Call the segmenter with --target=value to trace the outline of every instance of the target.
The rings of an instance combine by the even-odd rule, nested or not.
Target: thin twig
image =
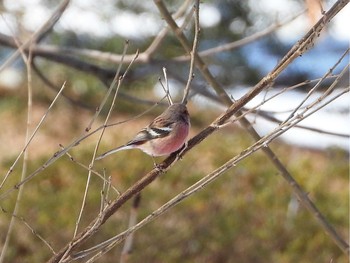
[[[104,172],[103,188],[102,186],[101,196],[101,200],[100,213],[102,213],[102,212],[108,204],[109,195],[109,191],[112,184],[111,183],[111,176],[108,177],[108,180],[105,179],[105,174]],[[119,192],[118,193],[120,196]]]
[[[350,134],[341,133],[337,132],[333,132],[316,128],[302,125],[295,125],[295,128],[297,128],[305,130],[322,134],[334,136],[344,138],[350,138]],[[280,123],[283,121],[273,116],[267,112],[261,111],[259,111],[259,116],[261,116],[265,119],[272,122],[276,123]]]
[[[161,68],[163,69],[163,73],[165,81],[165,87],[161,81],[160,82],[160,83],[163,89],[166,94],[166,95],[169,105],[173,105],[173,102],[170,92],[169,84],[167,76],[167,71],[165,67]]]
[[[30,136],[30,132],[32,121],[32,116],[33,102],[32,98],[33,94],[32,86],[31,69],[31,61],[32,57],[30,51],[27,58],[25,54],[21,49],[19,54],[21,54],[25,63],[27,70],[27,87],[28,91],[27,108],[27,123],[26,128],[25,145],[29,145]],[[13,216],[11,218],[3,247],[1,252],[0,259],[0,263],[2,263],[5,257],[10,239],[12,231],[13,231],[15,222]],[[28,148],[27,147],[25,151],[24,149],[23,163],[21,175],[21,180],[23,180],[27,173],[27,168],[28,164],[29,154]],[[17,214],[20,208],[20,204],[23,194],[23,188],[21,188],[18,193],[15,204],[13,214]]]
[[[52,45],[44,44],[33,46],[33,55],[40,56],[71,66],[78,63],[76,69],[83,69],[87,67],[88,63],[86,64],[83,62],[75,59],[82,56],[88,59],[97,60],[102,62],[117,63],[121,62],[122,55],[117,55],[113,53],[104,52],[97,50],[68,47],[60,47]],[[285,21],[276,23],[265,29],[243,39],[198,52],[200,56],[203,57],[209,56],[221,52],[232,50],[248,44],[274,32],[279,28],[291,22],[301,15],[304,11]],[[151,58],[162,42],[169,30],[169,28],[165,26],[159,33],[147,49],[139,55],[138,63],[149,63]],[[174,19],[181,17],[184,12],[191,1],[192,0],[186,0],[176,13],[173,15]],[[9,37],[4,34],[0,34],[0,43],[7,46],[12,47],[16,46],[9,40]],[[174,58],[173,61],[184,62],[190,60],[190,56],[186,55]],[[123,61],[124,64],[129,63],[133,59],[133,55],[126,55]],[[106,69],[97,70],[95,67],[94,71],[99,71],[101,75],[106,75],[102,72]],[[187,25],[186,20],[180,28],[182,29]],[[92,63],[88,68],[92,69],[93,65]]]
[[[22,222],[32,233],[33,234],[45,244],[50,250],[53,254],[56,254],[55,250],[53,248],[49,242],[45,240],[45,238],[38,233],[35,229],[35,228],[31,226],[29,222],[22,216],[16,215],[18,214],[10,213],[4,209],[4,208],[0,206],[0,210],[4,213],[7,214],[11,214],[12,217]]]
[[[279,136],[287,131],[306,118],[310,116],[341,96],[350,91],[350,88],[346,88],[338,94],[316,108],[313,107],[317,104],[320,104],[327,96],[322,96],[313,103],[309,105],[305,111],[301,116],[296,116],[292,119],[289,119],[287,123],[282,123],[270,133],[266,135],[249,147],[217,169],[204,177],[179,194],[156,210],[136,225],[109,239],[91,248],[80,252],[76,254],[76,258],[85,257],[89,254],[96,252],[100,250],[98,254],[93,257],[94,260],[109,250],[118,243],[119,243],[141,227],[150,222],[191,195],[204,188],[208,184],[212,182],[225,172],[234,167],[242,160],[258,150],[266,146],[267,143],[270,143]],[[289,181],[290,185],[303,195],[307,199],[310,206],[318,216],[316,217],[323,217],[315,207],[307,195],[296,182],[294,180]],[[330,87],[329,89],[334,89],[337,82],[335,81]],[[310,113],[306,114],[304,113],[312,108],[314,108]],[[348,70],[345,68],[342,73],[343,74]],[[87,262],[94,262],[91,259]],[[344,242],[342,239],[338,242]],[[329,224],[324,227],[328,228]],[[324,222],[325,219],[320,221]],[[330,231],[334,231],[332,228]]]
[[[272,25],[267,28],[256,33],[239,40],[229,43],[221,45],[211,48],[198,52],[198,55],[203,58],[223,52],[227,51],[231,51],[233,50],[241,47],[258,40],[268,35],[269,35],[277,30],[282,27],[293,21],[304,13],[305,13],[305,9],[303,11],[282,22],[276,22]],[[176,61],[181,62],[187,61],[191,59],[188,55],[184,55],[176,57],[172,60]]]
[[[98,253],[87,262],[93,262],[112,248],[117,244],[121,242],[134,232],[163,214],[183,200],[202,189],[207,185],[217,179],[221,175],[234,167],[241,161],[255,152],[261,149],[278,137],[293,127],[298,123],[321,109],[339,97],[349,92],[349,87],[313,110],[313,111],[302,117],[297,116],[287,122],[289,123],[283,123],[269,134],[263,137],[238,155],[234,157],[218,168],[195,183],[163,205],[138,223],[117,235],[103,242],[98,245],[75,254],[74,259],[82,258],[88,256],[89,254],[97,252]],[[289,182],[290,186],[294,188],[295,191],[300,193],[307,200],[310,207],[314,211],[321,222],[325,221],[324,217],[322,221],[322,214],[318,211],[302,188],[293,180]],[[322,101],[322,97],[321,100],[316,100],[315,103],[318,104]],[[334,90],[335,82],[330,88]],[[340,243],[344,242],[343,240],[339,240]],[[313,105],[308,108],[313,108],[314,104]],[[324,227],[328,228],[329,224]],[[334,231],[331,227],[330,231]]]
[[[96,110],[95,116],[92,119],[86,129],[87,133],[90,130],[92,125],[97,118],[103,108],[113,89],[116,85],[119,80],[119,75],[121,70],[122,64],[121,62],[118,66],[115,76],[108,90],[99,106]],[[125,41],[124,49],[123,52],[123,56],[125,56],[129,45],[129,41]],[[114,104],[113,106],[108,113],[110,116],[112,109],[113,111]],[[138,52],[137,50],[136,57],[138,56]],[[134,54],[134,58],[135,60],[135,56]],[[109,119],[107,118],[106,118],[107,120]]]
[[[106,62],[120,64],[129,64],[133,59],[134,55],[117,55],[113,53],[106,52],[102,52],[98,50],[87,49],[68,47],[60,47],[52,45],[33,45],[32,48],[33,56],[40,56],[75,68],[87,72],[94,73],[102,79],[105,79],[112,75],[114,76],[115,71],[104,69],[91,63],[85,62],[77,58],[82,56],[88,59],[94,60],[98,60],[102,62]],[[169,30],[169,28],[165,26],[159,33],[145,51],[140,53],[137,63],[148,63],[163,41]],[[183,3],[173,16],[175,20],[179,18],[186,12],[188,6],[191,2],[191,0],[185,0]],[[12,47],[16,46],[9,36],[0,33],[0,43],[7,46]],[[14,58],[2,65],[1,69],[9,64],[13,62]],[[45,35],[48,30],[46,30],[38,34],[41,40],[41,35]],[[25,44],[21,46],[23,50],[27,51],[27,45]]]
[[[98,149],[106,128],[105,128],[108,121],[114,108],[118,93],[119,89],[126,74],[127,74],[131,67],[133,63],[137,58],[138,56],[138,51],[135,55],[134,59],[129,65],[125,71],[122,77],[119,77],[118,80],[115,93],[108,113],[105,120],[103,128],[101,131],[100,135],[96,144],[93,155],[92,160],[89,166],[93,167],[96,156]],[[83,204],[81,210],[82,211],[85,205],[86,196],[87,194],[87,190],[89,186],[89,180],[91,177],[91,173],[89,170],[88,179],[88,180],[86,184],[86,189],[83,200]],[[76,236],[77,226],[74,234],[74,238]],[[65,253],[66,254],[70,253],[68,249]],[[112,85],[111,89],[114,87]],[[114,83],[110,84],[114,85]],[[119,73],[120,72],[116,73],[119,74]]]
[[[121,64],[120,64],[117,69],[115,77],[113,81],[110,86],[109,90],[107,91],[106,95],[100,105],[99,110],[98,108],[94,117],[93,117],[88,126],[86,129],[86,133],[90,130],[93,123],[96,119],[104,106],[108,98],[116,84],[118,84],[117,85],[111,106],[110,107],[109,111],[105,120],[104,126],[106,125],[111,115],[113,108],[114,110],[115,103],[121,83],[123,78],[120,77],[119,76],[121,68]],[[77,217],[76,226],[74,232],[73,238],[76,236],[84,208],[86,204],[86,200],[89,188],[91,176],[91,171],[89,170],[85,189],[84,193],[81,207],[78,218]],[[93,167],[94,160],[100,143],[103,135],[105,131],[105,127],[101,131],[99,138],[96,144],[91,163],[90,163],[89,167]],[[128,46],[128,41],[126,41],[123,54],[127,54],[126,53]],[[135,60],[136,59],[138,55],[138,51],[135,56]],[[125,72],[123,77],[124,77],[129,68],[125,71]],[[130,67],[132,63],[128,66]]]
[[[118,122],[100,126],[94,130],[88,133],[84,132],[84,134],[80,136],[72,142],[69,145],[53,154],[47,161],[30,174],[23,180],[18,182],[11,188],[7,190],[0,194],[0,200],[4,200],[6,198],[12,193],[17,190],[25,184],[30,181],[41,172],[48,167],[54,163],[74,147],[78,146],[80,143],[103,129],[111,127],[125,123],[136,119],[144,115],[155,107],[161,103],[157,101],[153,106],[149,108],[145,111],[131,118]],[[165,99],[164,96],[161,101]],[[14,170],[12,168],[11,172]]]
[[[57,100],[64,89],[65,87],[65,82],[64,82],[60,90],[57,94],[45,113],[41,119],[38,124],[29,138],[27,142],[16,159],[7,172],[1,184],[0,185],[0,189],[2,188],[8,177],[13,171],[20,158],[22,155],[26,150],[30,144],[34,137],[46,118],[51,109]]]
[[[89,171],[97,176],[102,180],[104,184],[109,184],[110,182],[110,181],[106,179],[104,175],[102,175],[96,171],[90,168],[86,165],[76,160],[72,155],[67,152],[66,153],[66,154],[72,162]],[[113,185],[109,186],[119,195],[120,195],[120,193]],[[61,149],[64,149],[64,146],[60,144]]]
[[[322,81],[326,78],[331,75],[333,71],[338,65],[346,56],[349,52],[350,48],[348,48],[343,54],[335,65],[327,71],[327,72],[319,82],[309,91],[305,97],[295,108],[289,116],[285,121],[285,122],[287,121],[294,116],[294,115],[300,108],[317,89],[318,88],[320,87]]]
[[[147,57],[150,58],[152,57],[155,52],[156,52],[166,36],[170,29],[169,27],[164,27],[154,39],[147,49],[146,48],[145,52],[140,54],[140,58],[141,56],[142,58],[143,54],[147,54]],[[188,7],[192,0],[187,0],[183,2],[183,3],[177,11],[173,16],[174,19],[177,19],[183,15],[186,11]],[[183,24],[186,25],[186,23]],[[90,54],[90,52],[87,53]]]
[[[205,64],[197,54],[196,60],[197,66],[206,80],[213,88],[222,101],[227,105],[231,105],[227,110],[225,114],[218,118],[214,126],[203,131],[203,137],[201,136],[197,137],[195,144],[201,141],[215,130],[219,126],[223,124],[233,115],[241,115],[241,110],[245,104],[265,89],[271,86],[273,82],[285,68],[297,58],[309,50],[313,46],[316,39],[327,23],[328,24],[334,17],[334,16],[348,4],[349,0],[338,0],[306,34],[301,40],[297,42],[276,66],[272,71],[268,74],[246,94],[232,104],[232,100],[211,74]],[[189,45],[187,39],[182,32],[178,31],[178,27],[176,23],[171,17],[167,9],[162,0],[154,0],[160,12],[177,37],[186,52],[189,52]],[[262,149],[269,159],[280,172],[284,179],[291,181],[291,180],[295,181],[286,168],[274,153],[267,145],[267,146]],[[240,122],[248,131],[255,140],[259,141],[261,138],[246,118],[242,118]],[[334,230],[333,232],[329,232],[333,240],[341,239]],[[303,203],[303,195],[300,196],[296,193],[304,205],[308,208],[307,202]],[[321,225],[328,225],[331,227],[325,220]],[[344,245],[341,249],[344,250]],[[320,219],[316,217],[317,221]],[[327,232],[327,229],[323,229]]]
[[[30,38],[17,49],[17,51],[12,54],[0,67],[0,72],[9,65],[15,61],[20,54],[21,50],[23,50],[27,51],[28,47],[34,42],[34,43],[40,41],[53,27],[59,20],[62,15],[66,9],[70,1],[71,0],[63,0],[62,2],[53,13],[45,23],[33,34],[32,34]],[[33,52],[32,55],[36,55]]]
[[[191,83],[194,77],[194,73],[195,61],[196,57],[195,54],[197,54],[197,49],[199,38],[200,29],[199,26],[199,0],[196,0],[196,2],[194,8],[195,13],[194,11],[195,16],[194,21],[195,19],[194,38],[193,43],[192,50],[190,54],[191,57],[190,64],[189,74],[186,86],[184,90],[184,94],[183,96],[182,103],[187,104],[188,97]]]
[[[335,63],[321,78],[317,80],[317,82],[311,90],[307,93],[306,98],[304,98],[300,104],[296,107],[296,109],[300,109],[303,103],[309,98],[310,98],[311,94],[315,92],[316,88],[320,86],[324,80],[330,77],[331,72],[333,72],[338,65],[343,61],[350,49],[347,49]],[[264,100],[255,106],[249,109],[244,109],[240,115],[235,118],[235,121],[240,119],[250,113],[256,112],[258,108],[265,104],[267,102],[273,99],[289,90],[293,89],[299,86],[299,84],[289,87],[285,88],[269,97],[268,98],[264,98]],[[297,110],[293,110],[292,113],[284,122],[287,122],[290,118],[294,116],[294,115]],[[339,73],[336,77],[337,80],[340,76]],[[267,117],[267,114],[260,114],[266,117]],[[269,119],[272,120],[271,116]]]
[[[66,254],[67,248],[71,251],[76,248],[89,238],[96,230],[128,200],[143,189],[150,183],[172,166],[178,154],[174,153],[166,159],[154,169],[137,182],[125,192],[116,200],[111,203],[111,205],[106,208],[103,214],[96,219],[83,231],[73,240],[60,251],[57,255],[52,257],[49,262],[58,262]],[[298,48],[293,51],[299,55],[295,55],[292,51],[288,53],[288,61],[284,60],[267,76],[261,81],[248,93],[240,99],[235,102],[228,110],[214,121],[214,125],[209,126],[188,142],[188,146],[183,153],[184,154],[189,150],[215,131],[217,130],[217,125],[220,125],[224,123],[242,108],[246,103],[254,97],[262,90],[271,84],[272,82],[296,57],[306,51],[305,47],[309,45],[309,41],[314,39],[314,35],[309,35],[314,31],[309,31],[301,42],[296,45]],[[347,3],[341,2],[338,1],[324,16],[325,21],[329,22]],[[284,166],[277,158],[269,148],[267,148],[269,157],[275,165],[283,174],[283,176],[288,176],[293,179]],[[232,103],[230,97],[225,97],[228,95],[218,87],[215,87],[220,97],[225,101],[229,100],[229,103]],[[208,74],[208,78],[212,77],[204,64],[199,64],[200,68],[203,72]],[[186,39],[180,36],[182,44],[189,46]],[[175,32],[178,28],[175,22],[171,21],[168,23],[171,27],[175,23]],[[215,79],[211,79],[209,83],[212,84],[211,82],[216,83]],[[315,28],[319,30],[319,24],[316,24]],[[159,9],[163,10],[165,8],[165,13],[168,13],[165,7]],[[155,4],[162,3],[161,1],[157,0]],[[161,12],[166,21],[168,22],[163,12]],[[196,58],[197,63],[200,61]],[[245,125],[250,125],[249,122]]]

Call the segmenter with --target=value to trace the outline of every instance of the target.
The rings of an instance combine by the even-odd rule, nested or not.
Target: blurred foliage
[[[257,152],[212,183],[136,233],[134,246],[128,262],[286,262],[346,262],[346,257],[320,227],[310,213],[298,205],[289,186],[269,163],[261,152]],[[19,214],[43,237],[57,250],[72,237],[86,182],[88,172],[71,161],[65,156],[26,184]],[[291,147],[276,140],[271,146],[329,221],[346,240],[348,236],[349,204],[348,177],[348,154],[335,148],[326,153]],[[139,221],[173,197],[252,143],[245,133],[237,127],[228,127],[211,136],[189,153],[168,172],[160,177],[142,192]],[[68,141],[83,131],[88,120],[86,110],[66,108],[66,104],[59,104],[51,113],[50,122],[43,127],[41,132],[49,137],[50,142],[45,143],[46,151],[39,153],[40,139],[31,149],[28,173],[34,170],[49,158],[54,151],[50,149],[65,140],[60,135],[52,136],[53,123],[61,124]],[[105,167],[106,176],[111,176],[113,184],[121,193],[153,167],[152,158],[137,150],[118,153],[95,164],[95,169],[101,173]],[[21,221],[17,220],[6,262],[44,262],[51,255],[49,250]],[[86,246],[91,246],[127,228],[130,201],[110,219]],[[151,119],[146,117],[108,130],[101,144],[101,151],[122,143],[132,136],[129,131],[142,127]],[[97,214],[100,206],[102,183],[100,178],[93,175],[80,229],[87,225]],[[88,165],[96,137],[81,144],[70,152],[76,160]],[[0,212],[0,233],[6,232],[14,199],[13,195],[0,205],[8,212]],[[205,116],[194,109],[191,113],[194,121],[192,132],[196,132],[208,122],[212,112]],[[114,262],[121,252],[121,245],[103,257],[102,262]],[[1,159],[0,170],[6,172],[16,155],[8,155]],[[19,180],[20,171],[19,167],[14,170],[5,186],[11,186]],[[1,117],[8,112],[15,112],[15,107],[22,108],[21,103],[1,111]],[[66,115],[79,117],[68,125],[62,119]],[[18,121],[8,128],[23,127],[22,123]],[[110,198],[115,198],[119,195],[111,190]],[[25,120],[25,112],[17,111],[20,116]],[[298,206],[294,211],[291,207],[293,202]]]
[[[251,33],[247,33],[254,25],[253,17],[249,14],[249,9],[248,4],[244,1],[224,1],[216,3],[205,2],[202,4],[214,5],[220,13],[221,19],[218,25],[206,28],[202,30],[198,50],[204,50],[222,44],[231,42],[242,38]],[[254,85],[259,79],[261,74],[255,68],[248,64],[246,56],[241,49],[225,52],[205,58],[216,78],[225,86],[230,88],[234,88],[238,85]],[[145,64],[140,64],[134,67],[125,79],[131,83],[137,80],[148,80],[162,75],[162,67],[166,66],[171,77],[173,73],[180,76],[186,80],[188,69],[188,62],[182,63],[171,61],[171,59],[184,54],[184,50],[179,44],[177,40],[171,33],[165,40],[155,54],[156,63],[152,62]],[[58,27],[60,28],[52,31],[45,38],[43,44],[52,44],[64,47],[68,47],[98,50],[104,52],[110,52],[116,54],[121,54],[124,46],[125,37],[111,34],[111,36],[99,37]],[[91,87],[97,82],[99,83],[98,89],[105,89],[104,85],[97,80],[92,80],[94,75],[82,74],[76,75],[78,71],[59,66],[55,66],[50,62],[45,62],[39,64],[45,75],[55,83],[59,85],[55,76],[58,74],[68,81],[74,75],[79,76],[79,82],[81,85]],[[115,5],[115,12],[145,13],[143,12],[151,13],[158,18],[159,14],[154,5],[145,3],[141,5],[139,1],[117,1]],[[139,38],[129,38],[130,42],[128,53],[132,55],[137,49],[144,52],[154,38],[152,34],[147,37]],[[80,94],[79,102],[86,102],[85,96],[94,96],[97,90],[88,88]],[[110,9],[108,12],[102,9],[95,13],[101,20],[112,19]],[[109,63],[104,63],[97,60],[90,61],[87,61],[105,68],[114,70],[118,67]],[[228,28],[231,23],[239,20],[242,26],[240,33],[234,32]],[[175,12],[183,1],[167,1],[170,11]],[[58,2],[45,0],[40,2],[52,9]],[[193,37],[192,26],[188,26],[185,31],[188,37]],[[196,74],[196,79],[199,83],[203,80],[200,74]],[[19,17],[17,21],[22,21]],[[277,41],[274,37],[272,41]],[[88,9],[85,11],[92,11]]]
[[[203,1],[202,7],[210,6],[215,8],[220,15],[220,21],[215,25],[202,28],[198,50],[201,51],[241,39],[268,27],[276,21],[276,17],[271,15],[269,11],[262,8],[252,10],[250,1],[230,0],[232,1]],[[204,58],[215,78],[225,87],[231,91],[242,86],[251,86],[257,83],[265,73],[261,72],[261,68],[253,57],[249,55],[251,48],[259,50],[272,60],[279,60],[290,47],[272,34],[248,46],[248,50],[244,47],[215,54]],[[124,80],[130,85],[137,85],[137,81],[147,84],[145,88],[152,88],[157,78],[162,75],[162,67],[167,67],[169,76],[175,78],[181,78],[182,82],[186,80],[188,71],[188,62],[177,62],[172,59],[185,53],[177,39],[170,33],[155,54],[152,60],[144,64],[135,64]],[[102,83],[94,74],[79,73],[79,69],[74,69],[52,63],[44,59],[35,58],[44,74],[58,86],[65,80],[74,88],[75,92],[68,92],[67,96],[71,96],[80,105],[90,105],[94,107],[100,101],[99,90],[104,90],[112,80],[114,74],[108,74],[107,80]],[[68,26],[58,24],[43,40],[43,44],[51,44],[63,47],[71,47],[85,50],[89,49],[116,54],[122,54],[126,37],[114,33],[112,25],[108,25],[111,35],[101,36],[75,31]],[[120,0],[111,5],[111,10],[104,6],[95,10],[98,4],[94,3],[83,7],[78,4],[74,7],[83,12],[90,12],[103,21],[113,20],[115,14],[142,14],[146,13],[157,19],[160,19],[158,11],[153,2],[127,1]],[[297,67],[290,67],[275,83],[286,85],[290,85],[307,80],[309,73]],[[145,51],[155,36],[150,34],[139,37],[129,37],[130,43],[127,54],[134,54],[136,50]],[[118,65],[96,59],[84,59],[84,61],[114,72]],[[26,12],[16,12],[19,33],[25,29]],[[176,12],[183,1],[165,1],[171,12]],[[41,0],[41,4],[52,10],[57,6],[57,1],[47,0]],[[193,35],[193,23],[185,28],[184,33],[191,39]],[[197,71],[194,81],[200,85],[205,82]],[[6,48],[0,50],[0,59],[4,58],[10,50]],[[303,8],[304,2],[299,0],[298,5]],[[130,89],[126,88],[123,92],[129,94]],[[48,87],[42,84],[42,90]],[[4,5],[3,12],[7,12]],[[145,98],[136,94],[138,98]],[[146,99],[153,99],[152,95]],[[124,98],[120,100],[130,100]]]
[[[309,212],[299,206],[290,188],[268,161],[263,153],[257,152],[212,183],[136,233],[134,246],[129,262],[282,262],[328,262],[341,263],[346,262],[346,258],[334,243],[323,231]],[[64,156],[25,185],[19,215],[57,250],[67,243],[72,237],[84,190],[88,172]],[[65,96],[77,102],[72,104],[61,98],[50,113],[47,120],[30,148],[30,158],[27,175],[38,168],[59,149],[59,144],[67,145],[84,131],[105,93],[105,84],[93,76],[41,59],[35,59],[39,66],[58,87],[66,82]],[[292,147],[278,141],[270,145],[333,226],[348,240],[349,204],[348,178],[349,170],[347,153],[338,149],[321,152]],[[192,184],[253,143],[238,126],[224,128],[191,151],[166,174],[162,176],[143,191],[139,216],[140,220]],[[23,144],[25,134],[26,104],[27,91],[23,86],[15,90],[0,91],[0,117],[3,127],[0,131],[0,170],[3,175],[15,159]],[[168,60],[184,53],[174,36],[169,36],[155,55],[158,63],[133,66],[124,83],[121,92],[143,99],[157,100],[152,89],[157,82],[163,66],[167,66],[169,74],[176,73],[187,79],[188,63],[178,63]],[[199,51],[240,39],[250,34],[255,22],[246,1],[210,1],[218,8],[222,18],[218,26],[202,30]],[[153,159],[137,150],[122,152],[98,162],[95,167],[101,173],[105,170],[107,176],[111,176],[112,183],[120,192],[124,191],[153,167]],[[259,80],[261,73],[247,62],[246,56],[240,49],[209,57],[206,61],[219,82],[230,87],[255,84]],[[16,225],[5,262],[44,262],[52,253],[20,220],[16,220]],[[124,45],[124,38],[116,35],[100,38],[69,30],[63,31],[52,31],[45,40],[45,44],[53,44],[65,47],[88,48],[120,54]],[[99,151],[109,149],[126,141],[132,136],[131,132],[144,126],[163,109],[159,107],[139,119],[107,130]],[[96,244],[127,228],[130,206],[129,202],[109,220],[97,235],[86,243],[86,247]],[[47,88],[33,72],[34,124],[42,116],[56,92]],[[93,175],[80,229],[84,228],[98,213],[100,204],[102,180]],[[111,123],[131,118],[149,107],[119,96]],[[190,106],[193,135],[210,122],[218,113],[200,110]],[[97,136],[85,141],[71,151],[74,157],[86,165],[90,162]],[[1,204],[0,229],[2,243],[8,226],[15,198],[13,194]],[[133,1],[116,1],[116,7],[137,13],[150,12],[158,14],[147,2]],[[128,53],[146,49],[154,36],[132,39]],[[274,36],[264,39],[268,52],[283,54],[286,49]],[[120,245],[104,257],[101,262],[115,262],[122,250]],[[6,187],[10,187],[18,182],[21,173],[19,164],[7,181]],[[228,25],[236,21],[242,26],[241,32],[228,30]],[[261,14],[260,19],[263,26],[272,21],[271,15]],[[166,1],[172,11],[176,11],[181,1]],[[89,60],[103,67],[114,70],[119,66]],[[49,7],[56,6],[57,1],[42,1]],[[197,73],[195,81],[203,81]],[[186,33],[190,38],[192,33],[189,28]],[[118,195],[111,191],[110,199]],[[75,105],[86,106],[83,110]],[[98,126],[104,121],[100,118]],[[293,76],[288,75],[289,82]]]

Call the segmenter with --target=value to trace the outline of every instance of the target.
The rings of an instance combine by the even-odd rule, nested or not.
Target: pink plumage
[[[190,127],[190,120],[187,108],[185,104],[176,103],[170,106],[160,115],[153,120],[148,126],[143,129],[130,141],[124,145],[111,150],[103,154],[95,159],[98,160],[118,151],[137,148],[152,156],[159,156],[168,155],[180,149],[184,144],[188,135]]]

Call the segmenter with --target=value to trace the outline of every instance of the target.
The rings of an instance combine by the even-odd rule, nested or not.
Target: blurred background
[[[272,69],[294,43],[307,32],[320,16],[320,5],[325,11],[336,1],[292,1],[284,0],[279,2],[263,1],[240,1],[204,2],[201,7],[201,24],[202,32],[199,47],[202,51],[225,44],[233,42],[269,29],[277,24],[292,21],[251,42],[225,52],[218,52],[204,57],[212,73],[234,98],[238,98]],[[75,48],[81,51],[96,50],[107,53],[121,54],[126,39],[131,42],[128,54],[133,54],[136,50],[145,51],[153,39],[165,24],[151,0],[141,4],[136,1],[76,1],[72,2],[51,32],[42,39],[41,43],[70,49]],[[64,58],[55,59],[49,54],[35,58],[38,66],[49,79],[64,78],[70,85],[68,96],[81,106],[94,107],[99,103],[102,82],[109,84],[118,65],[104,56],[85,58],[86,63],[85,67],[96,64],[98,68],[82,69],[83,65],[75,65]],[[276,81],[275,89],[318,78],[327,72],[348,46],[349,33],[346,28],[350,16],[349,7],[345,7],[317,40],[315,47],[287,68]],[[140,62],[127,76],[127,85],[122,89],[122,94],[132,96],[140,90],[149,89],[158,96],[164,96],[157,79],[162,75],[162,67],[167,67],[174,94],[183,87],[187,77],[188,61],[182,58],[183,52],[175,37],[170,35],[157,50],[156,55],[146,63]],[[57,1],[21,0],[17,1],[2,1],[2,18],[0,22],[0,32],[7,36],[20,35],[23,41],[39,28],[50,16]],[[304,125],[344,134],[350,134],[350,128],[347,124],[349,94],[346,94],[328,109],[305,121]],[[325,136],[298,129],[294,129],[281,137],[291,143],[314,148],[340,147],[348,151],[348,139],[343,137]],[[0,76],[1,91],[6,93],[21,86],[26,80],[23,74],[25,67],[22,60],[18,60],[1,71]],[[293,102],[305,95],[297,92],[309,90],[313,82],[287,94],[283,99],[266,104],[262,109],[278,109],[280,113],[276,116],[280,119],[288,115],[283,113],[294,106]],[[195,79],[196,92],[194,92],[192,102],[208,106],[208,94],[203,97],[203,91],[211,90],[198,73]],[[3,35],[0,53],[0,60],[5,61],[13,50],[4,43],[6,39]],[[269,122],[256,123],[260,132],[265,133],[272,128]],[[68,58],[83,59],[81,54],[66,50],[61,50]],[[170,11],[176,11],[182,1],[169,1]],[[336,75],[348,60],[348,55],[334,71]],[[189,37],[194,33],[189,26],[184,30]],[[349,75],[343,78],[344,84],[348,83]],[[326,80],[322,85],[330,85]],[[262,94],[258,101],[267,94]],[[201,96],[194,96],[201,92]]]
[[[48,20],[58,4],[56,0],[3,0],[0,4],[0,124],[0,170],[2,179],[24,146],[28,108],[28,82],[32,88],[33,107],[30,113],[29,131],[33,131],[64,81],[67,87],[28,149],[27,175],[38,168],[59,149],[59,144],[67,145],[82,134],[101,102],[119,66],[117,56],[123,53],[125,41],[129,40],[128,55],[146,51],[159,33],[166,25],[153,1],[107,1],[73,0],[53,28],[39,39],[30,72],[20,55],[11,63],[7,63],[17,48],[17,43],[24,43]],[[137,232],[129,262],[346,262],[346,257],[316,222],[310,213],[301,207],[287,184],[260,151],[242,162],[228,173],[154,222]],[[327,11],[336,1],[289,0],[273,1],[203,1],[200,6],[200,24],[201,30],[198,51],[207,52],[203,57],[211,73],[233,98],[238,99],[268,73],[288,51],[320,18],[322,10]],[[270,145],[322,212],[344,239],[348,241],[349,199],[349,92],[303,122],[304,129],[293,128]],[[52,253],[26,225],[27,223],[57,250],[70,240],[79,211],[88,171],[64,157],[26,184],[18,215],[25,219],[16,221],[4,262],[44,262]],[[257,97],[246,106],[250,108],[284,88],[301,85],[262,105],[259,110],[275,118],[274,122],[255,113],[248,117],[261,136],[268,133],[289,115],[321,77],[328,72],[349,47],[349,29],[350,9],[347,5],[327,27],[310,51],[294,61],[277,79],[273,87]],[[148,109],[163,97],[164,93],[159,83],[163,67],[167,68],[171,93],[175,100],[180,100],[188,76],[189,60],[175,36],[170,32],[147,60],[140,56],[124,79],[110,123],[130,119]],[[165,175],[143,191],[139,219],[143,218],[180,192],[252,144],[252,140],[244,129],[236,123],[211,136],[190,152]],[[95,165],[99,169],[105,168],[115,186],[121,193],[153,167],[152,159],[137,151],[122,152]],[[197,70],[192,85],[189,105],[192,125],[191,137],[209,125],[225,108]],[[138,119],[107,129],[101,144],[101,152],[123,143],[165,108],[162,104]],[[113,217],[87,246],[97,243],[125,229],[128,223],[129,203]],[[93,177],[81,227],[85,226],[96,216],[100,202],[101,180]],[[0,214],[0,249],[4,242],[16,198],[14,194],[0,203],[3,210]],[[78,160],[88,166],[98,135],[89,138],[70,153]],[[18,165],[2,189],[8,189],[20,180],[22,166]],[[186,1],[163,1],[172,13],[177,12]],[[114,262],[121,252],[118,246],[99,262]],[[326,90],[334,79],[330,78],[322,82],[313,99]],[[349,63],[349,53],[331,73],[337,74]],[[189,39],[193,39],[193,20],[185,25],[184,32]],[[176,20],[185,24],[193,4],[189,1],[185,14]],[[340,89],[349,86],[349,71],[338,83]],[[233,47],[216,53],[210,49],[234,43]],[[95,124],[95,128],[102,124],[108,110],[108,106]]]

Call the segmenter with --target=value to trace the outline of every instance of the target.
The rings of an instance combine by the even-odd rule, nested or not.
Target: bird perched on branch
[[[180,149],[184,144],[188,135],[190,127],[190,120],[188,111],[186,105],[181,103],[174,103],[165,110],[162,114],[157,117],[146,127],[136,134],[134,138],[126,144],[111,150],[97,157],[96,160],[99,160],[109,155],[122,150],[132,149],[136,148],[141,150],[147,154],[153,156],[159,156],[168,155]]]

